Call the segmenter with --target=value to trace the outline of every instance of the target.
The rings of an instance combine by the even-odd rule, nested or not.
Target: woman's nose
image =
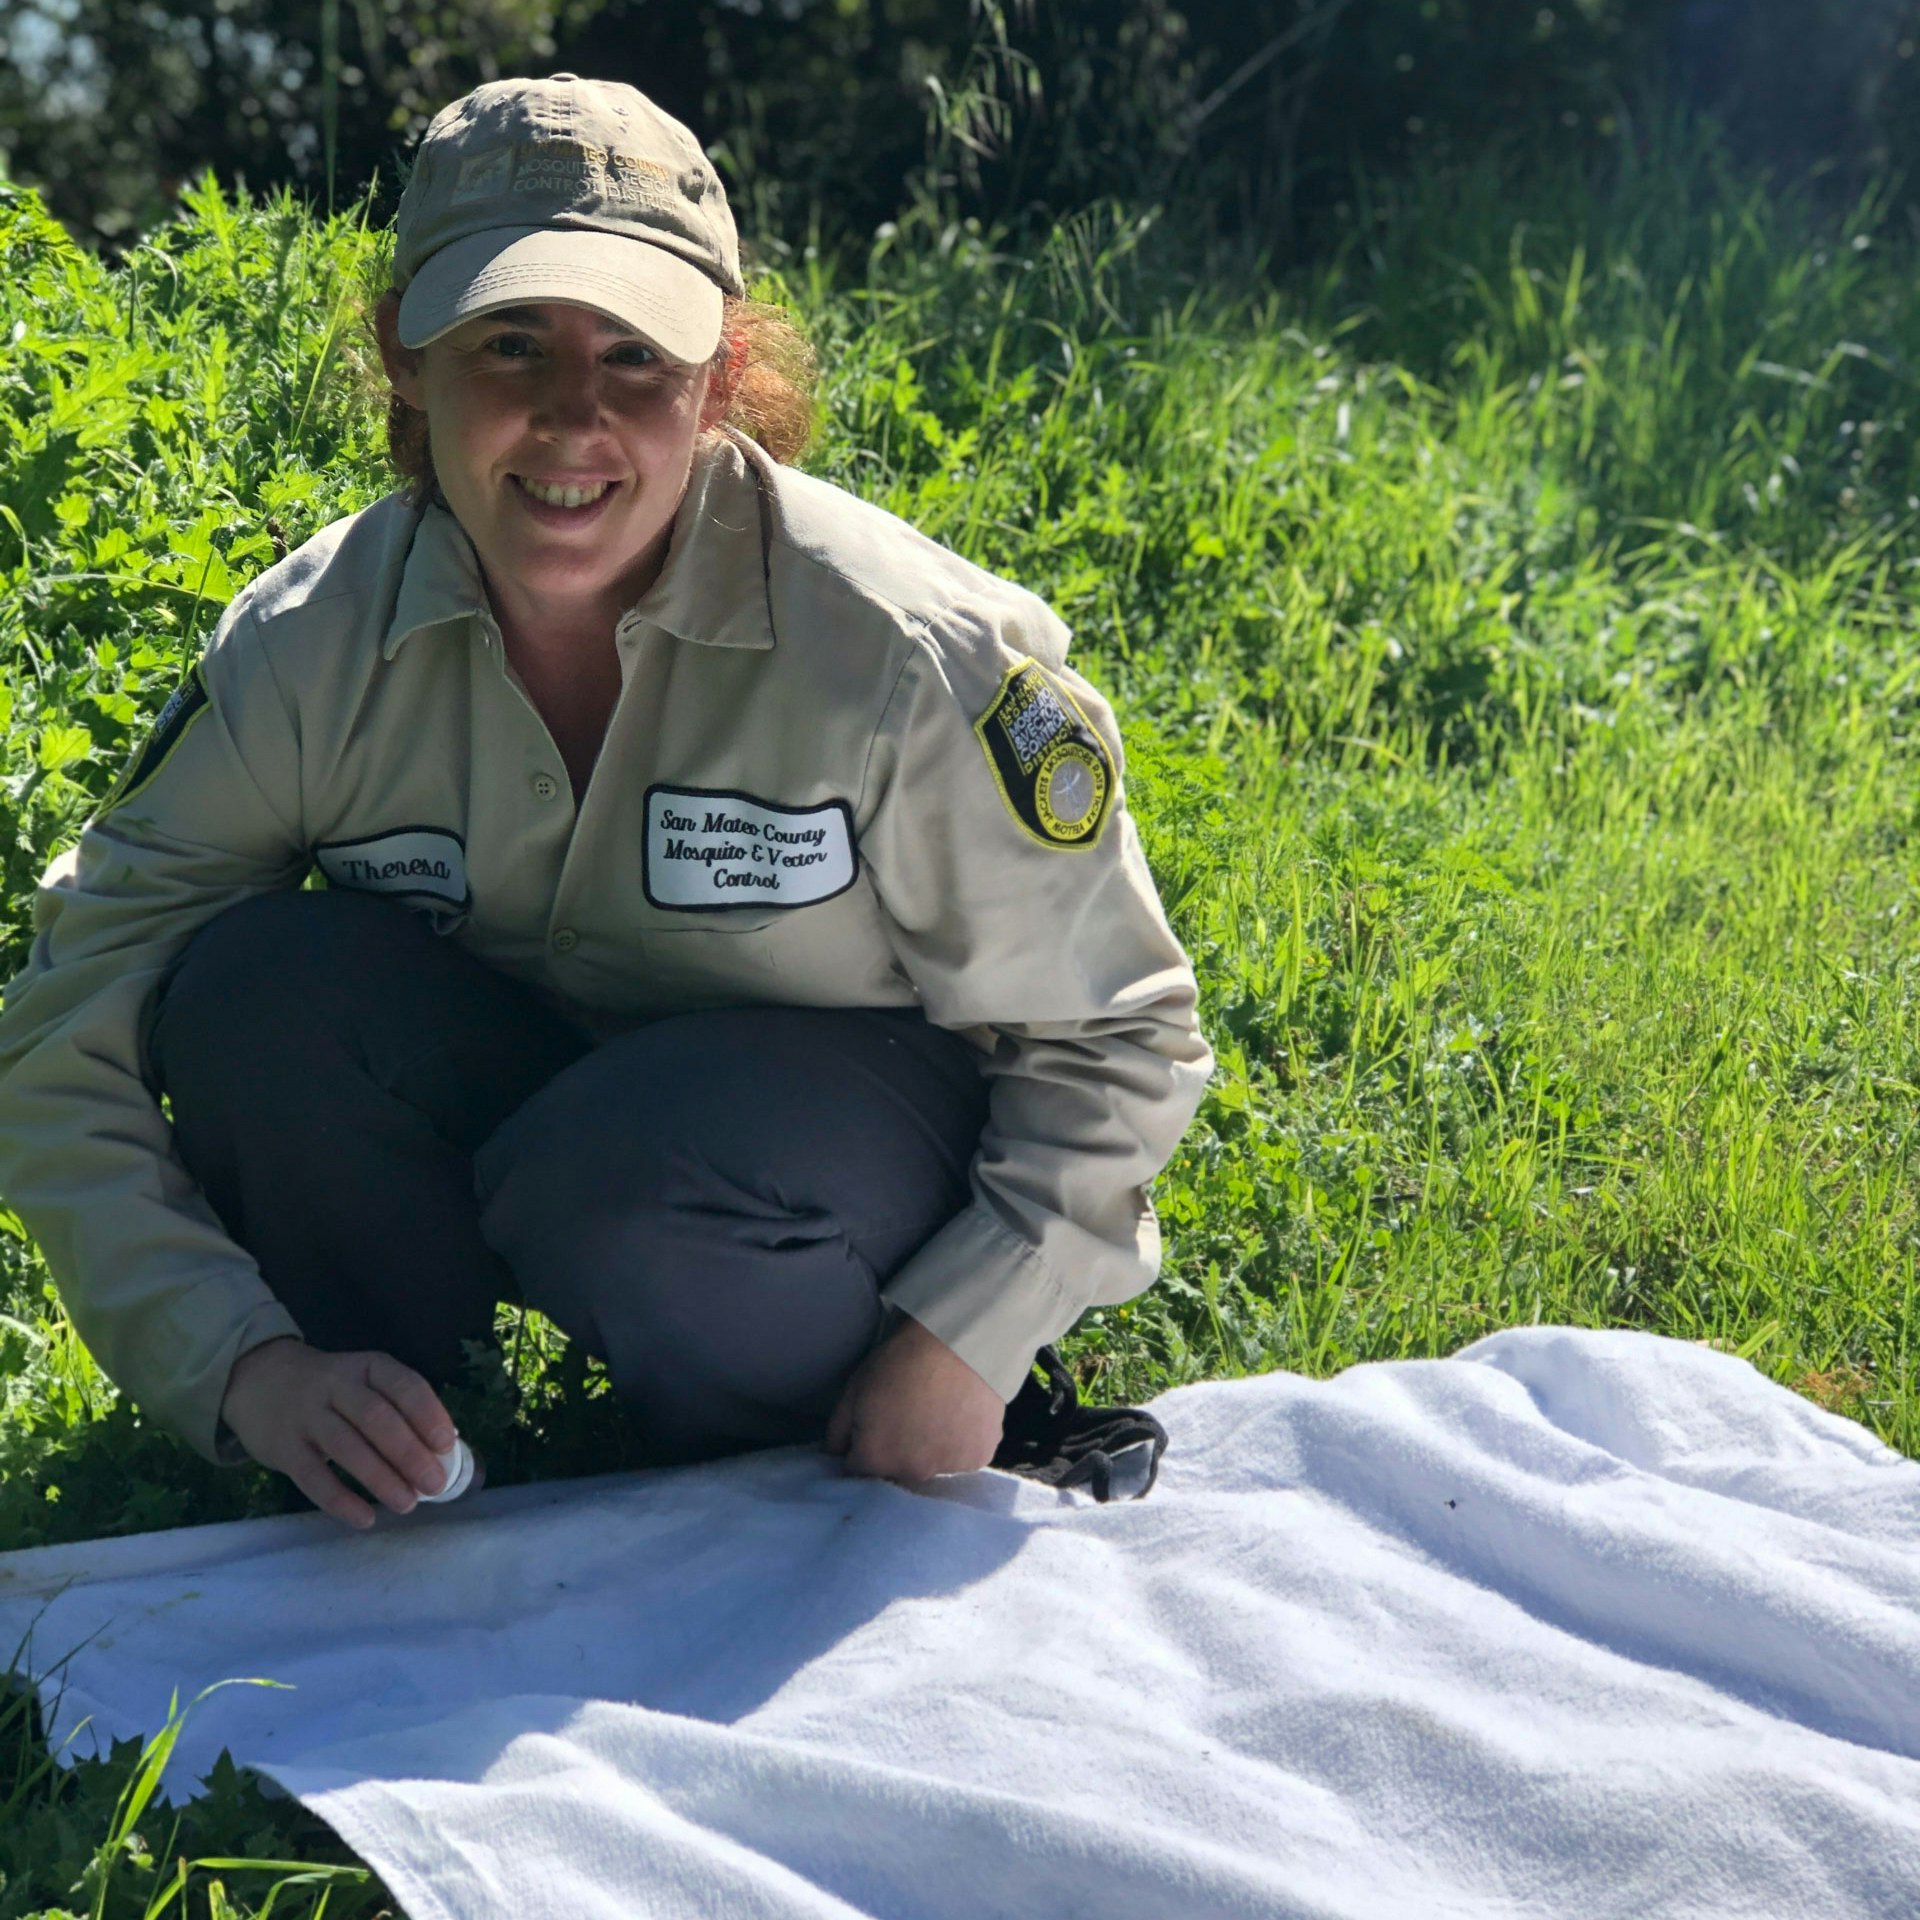
[[[591,372],[556,364],[542,377],[534,411],[534,427],[552,432],[578,432],[591,429],[599,423],[601,408],[597,386]]]

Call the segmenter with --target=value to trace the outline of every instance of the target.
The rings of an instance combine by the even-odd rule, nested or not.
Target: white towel
[[[905,1491],[794,1448],[701,1468],[487,1492],[352,1536],[316,1514],[0,1558],[0,1625],[12,1645],[34,1613],[33,1670],[81,1648],[44,1686],[57,1744],[87,1715],[93,1743],[159,1728],[169,1702],[229,1676],[271,1676],[294,1690],[225,1686],[193,1710],[168,1778],[183,1794],[224,1747],[302,1798],[379,1871],[416,1920],[1080,1916],[1117,1920],[1681,1916],[1907,1920],[1920,1913],[1920,1468],[1720,1353],[1647,1335],[1530,1328],[1495,1334],[1448,1360],[1363,1366],[1325,1383],[1282,1374],[1171,1391],[1154,1404],[1173,1441],[1151,1496],[1105,1507],[990,1472]]]

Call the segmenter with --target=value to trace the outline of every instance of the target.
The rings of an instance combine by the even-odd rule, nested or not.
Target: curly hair
[[[817,368],[811,344],[786,309],[768,303],[729,295],[724,302],[721,352],[737,363],[732,394],[723,421],[760,444],[777,462],[790,463],[800,458],[813,438]],[[399,479],[406,483],[415,506],[424,504],[438,487],[426,416],[389,388],[386,395],[388,460]],[[379,368],[376,354],[369,371]]]

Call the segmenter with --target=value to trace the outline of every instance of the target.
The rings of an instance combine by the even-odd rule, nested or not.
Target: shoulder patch
[[[1108,748],[1067,689],[1030,659],[1008,672],[995,699],[975,725],[996,784],[1016,822],[1032,838],[1051,848],[1086,849],[1097,844],[1111,807],[1116,784],[1114,764]]]
[[[140,792],[159,772],[193,724],[209,704],[203,665],[198,662],[163,706],[148,737],[123,772],[100,809],[101,816]]]

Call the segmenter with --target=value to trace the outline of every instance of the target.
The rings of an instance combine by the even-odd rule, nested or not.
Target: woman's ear
[[[375,325],[383,366],[393,391],[408,405],[423,411],[425,407],[421,351],[402,346],[398,333],[399,293],[390,287],[380,298],[375,311]]]
[[[708,385],[702,408],[700,425],[703,430],[710,430],[723,424],[737,396],[747,368],[748,340],[745,328],[729,327],[724,333],[712,359],[708,364]]]

